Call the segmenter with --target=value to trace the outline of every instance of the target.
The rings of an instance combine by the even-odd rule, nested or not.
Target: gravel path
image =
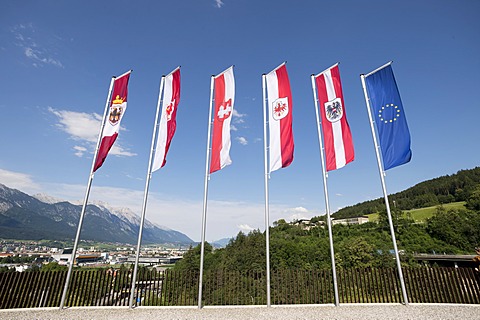
[[[72,308],[61,310],[56,308],[36,309],[20,309],[0,310],[0,319],[4,320],[31,319],[39,320],[48,319],[118,319],[139,320],[146,319],[150,320],[157,319],[173,320],[218,319],[238,320],[255,319],[270,319],[274,320],[285,319],[291,320],[308,319],[327,319],[350,320],[356,319],[369,320],[390,320],[401,319],[424,320],[447,319],[473,320],[480,319],[480,305],[412,304],[407,306],[395,304],[357,304],[353,305],[343,304],[337,307],[333,306],[306,305],[284,306],[273,306],[269,308],[264,306],[250,307],[207,307],[200,309],[193,307],[140,307],[132,310],[126,307],[78,308]]]

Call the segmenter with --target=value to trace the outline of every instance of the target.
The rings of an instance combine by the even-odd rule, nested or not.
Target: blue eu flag
[[[410,147],[410,135],[405,115],[391,65],[389,65],[370,75],[366,76],[365,80],[368,94],[379,137],[384,167],[385,170],[404,164],[410,161],[412,153]]]

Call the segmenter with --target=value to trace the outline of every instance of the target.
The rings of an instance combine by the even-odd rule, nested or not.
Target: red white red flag
[[[322,128],[325,152],[326,166],[327,171],[338,169],[344,166],[354,160],[354,150],[351,132],[347,120],[339,70],[338,65],[336,65],[315,76],[316,84],[318,92],[319,108],[319,112],[322,118]]]
[[[230,129],[230,125],[232,117],[234,105],[235,87],[235,83],[233,71],[233,66],[232,66],[214,78],[214,92],[215,90],[212,142],[212,147],[210,167],[210,173],[217,171],[232,163],[229,152],[231,146]]]
[[[102,133],[101,143],[100,144],[94,166],[94,172],[101,167],[106,158],[118,135],[120,124],[127,107],[128,82],[131,70],[120,76],[115,78],[113,88],[113,90],[110,101],[110,107],[107,115],[107,119],[104,119],[105,124]]]
[[[156,147],[152,169],[152,172],[158,170],[166,164],[166,158],[170,145],[172,139],[175,133],[176,127],[176,117],[177,109],[180,99],[180,69],[179,67],[165,77],[163,93],[163,98],[162,111],[160,120],[159,131],[157,137]]]
[[[292,98],[288,76],[285,64],[284,63],[266,75],[268,98],[269,130],[270,172],[289,166],[293,160],[294,146],[294,142],[292,128]]]

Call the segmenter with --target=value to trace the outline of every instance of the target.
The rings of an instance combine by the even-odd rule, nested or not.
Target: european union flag
[[[384,167],[385,170],[404,164],[410,161],[412,153],[410,147],[410,135],[405,115],[391,65],[389,65],[365,77],[366,86],[376,125],[379,137]]]

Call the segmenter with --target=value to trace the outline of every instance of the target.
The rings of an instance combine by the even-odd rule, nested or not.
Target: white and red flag
[[[157,138],[156,147],[152,169],[152,172],[158,170],[166,164],[166,158],[171,142],[176,130],[176,119],[177,109],[180,99],[180,67],[178,67],[168,75],[165,78],[163,93],[162,111],[160,120],[159,131]]]
[[[104,119],[104,124],[101,141],[98,151],[93,171],[95,172],[97,169],[101,167],[114,143],[117,138],[120,124],[127,107],[128,83],[131,70],[114,79],[113,90],[110,101],[110,107],[106,115],[107,119]]]
[[[294,142],[292,128],[292,98],[289,80],[285,63],[284,63],[266,75],[266,79],[268,99],[269,129],[270,172],[289,166],[293,160],[294,146]]]
[[[233,66],[232,66],[214,78],[214,87],[215,95],[214,102],[212,144],[211,151],[210,173],[217,171],[232,163],[229,153],[231,145],[230,130],[230,125],[232,117],[234,105],[235,87],[235,83],[233,71]]]
[[[325,152],[326,170],[328,171],[341,168],[350,162],[354,160],[354,150],[351,132],[347,119],[338,64],[337,64],[315,76],[315,80],[318,93],[319,107],[322,120],[322,128]]]

